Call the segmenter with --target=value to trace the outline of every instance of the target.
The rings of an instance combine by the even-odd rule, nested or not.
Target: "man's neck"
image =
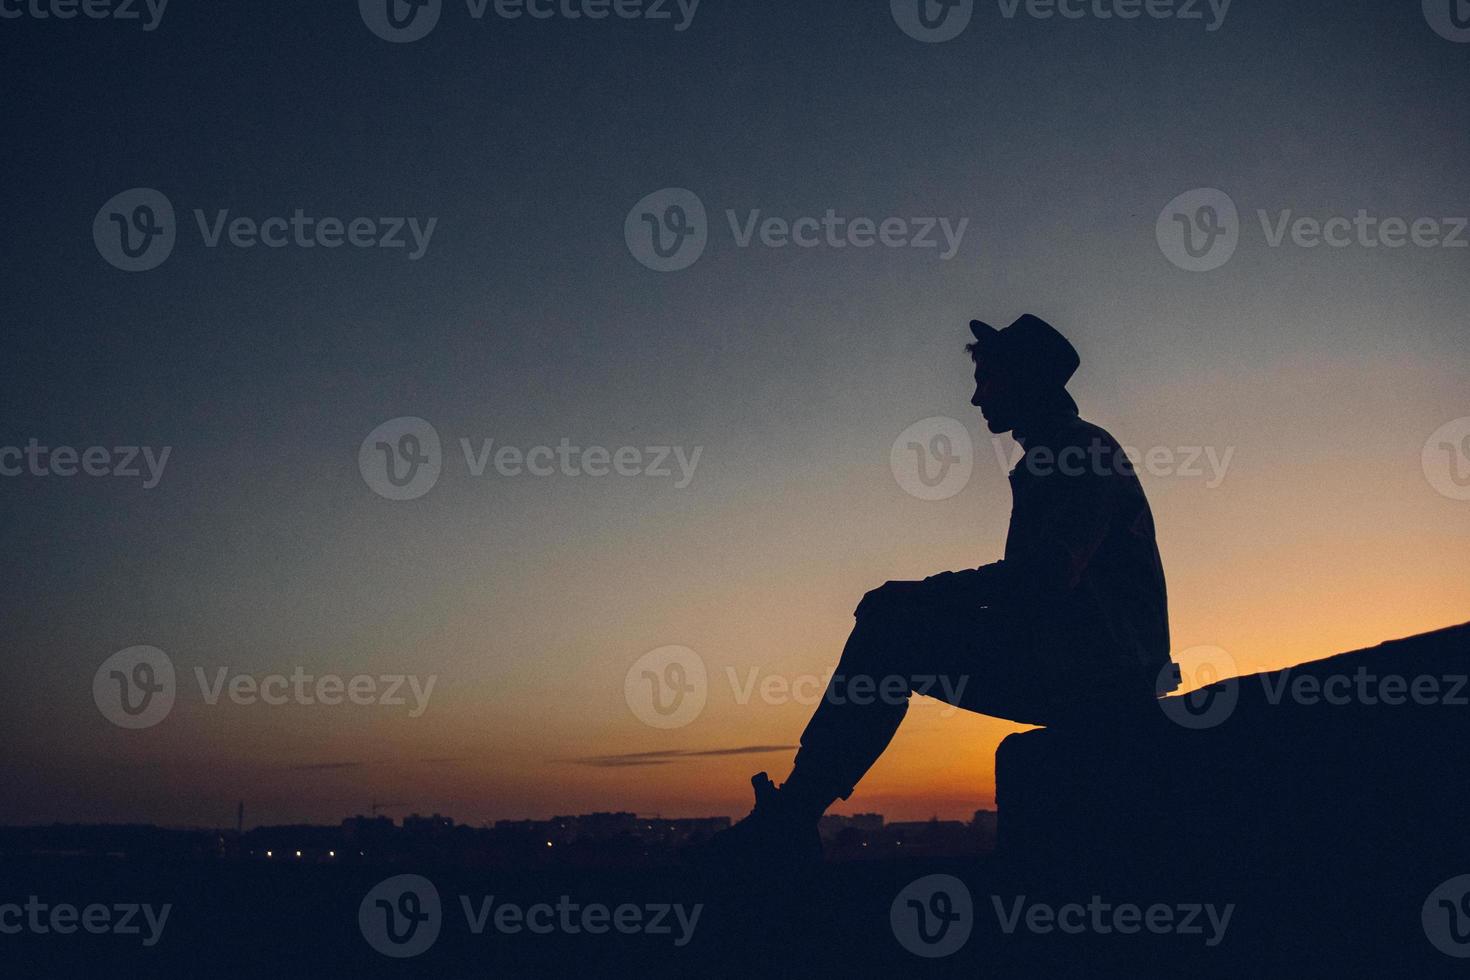
[[[1013,431],[1014,437],[1023,448],[1028,448],[1033,443],[1039,442],[1044,443],[1054,434],[1069,422],[1077,418],[1077,412],[1070,409],[1059,409],[1039,414],[1024,423],[1017,425]]]

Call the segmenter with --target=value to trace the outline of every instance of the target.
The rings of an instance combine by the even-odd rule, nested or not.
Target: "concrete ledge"
[[[1110,726],[1038,729],[1007,737],[998,748],[996,772],[1000,854],[1043,869],[1120,868],[1155,877],[1177,877],[1185,870],[1218,878],[1242,872],[1243,854],[1251,867],[1373,870],[1430,881],[1470,871],[1467,786],[1470,781],[1470,682],[1470,623],[1279,671],[1233,679],[1214,686],[1213,697],[1236,698],[1233,708],[1213,726],[1191,730],[1164,712]],[[1417,677],[1435,677],[1438,701],[1416,704],[1411,692],[1397,705],[1378,696],[1398,689],[1389,677],[1403,677],[1409,692]],[[1197,708],[1208,695],[1185,694],[1160,703]],[[1333,677],[1330,699],[1310,695]]]

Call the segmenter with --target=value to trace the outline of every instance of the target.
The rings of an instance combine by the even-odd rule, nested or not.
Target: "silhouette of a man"
[[[993,433],[1012,432],[1026,452],[1009,476],[1013,505],[1003,560],[974,569],[942,573],[920,581],[890,582],[866,594],[855,611],[856,622],[826,693],[804,732],[792,772],[779,790],[763,772],[754,777],[757,805],[749,816],[710,842],[705,855],[720,860],[820,859],[817,819],[837,798],[845,799],[885,749],[903,719],[911,692],[928,693],[974,711],[1030,724],[1051,724],[1086,713],[1106,714],[1155,695],[1155,684],[1169,660],[1166,589],[1150,506],[1122,448],[1107,431],[1078,417],[1077,406],[1064,387],[1080,364],[1074,346],[1048,323],[1028,313],[1002,330],[972,320],[975,392],[972,398]]]

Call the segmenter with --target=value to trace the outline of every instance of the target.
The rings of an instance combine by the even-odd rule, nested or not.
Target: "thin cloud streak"
[[[587,757],[565,760],[580,765],[601,768],[664,765],[686,759],[757,754],[793,750],[797,746],[787,745],[756,745],[739,747],[696,750],[665,750]]]

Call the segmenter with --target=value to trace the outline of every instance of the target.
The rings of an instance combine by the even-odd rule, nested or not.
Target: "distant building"
[[[899,851],[906,854],[915,853],[936,856],[975,853],[977,849],[974,842],[970,826],[960,821],[942,821],[934,818],[928,821],[904,822],[891,823],[885,826],[883,836],[885,843],[890,843]]]
[[[829,814],[820,818],[818,828],[820,836],[824,839],[833,839],[847,831],[854,831],[862,835],[870,835],[881,831],[884,826],[884,818],[882,814],[872,813],[860,813],[849,815]]]
[[[995,849],[997,838],[997,812],[992,810],[976,810],[971,823],[971,830],[982,851],[990,851]]]
[[[706,839],[732,825],[729,817],[680,818],[668,819],[656,818],[640,818],[635,835],[645,843],[675,847]]]
[[[421,834],[442,833],[453,829],[455,825],[454,819],[435,813],[430,816],[423,816],[415,813],[403,818],[402,827],[405,832],[413,834]]]
[[[365,816],[360,814],[343,820],[340,826],[340,835],[343,849],[347,854],[365,858],[376,858],[391,850],[399,832],[390,817],[384,816]]]
[[[576,837],[580,839],[590,838],[600,839],[635,833],[638,827],[638,819],[636,814],[628,812],[596,812],[589,814],[567,818],[553,818],[569,820],[574,823]]]

